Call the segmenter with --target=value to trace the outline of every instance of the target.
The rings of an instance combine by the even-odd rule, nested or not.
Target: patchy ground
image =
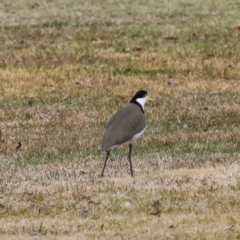
[[[21,0],[14,3],[7,1],[0,3],[1,22],[0,85],[0,239],[32,239],[35,235],[50,239],[240,239],[239,212],[240,186],[239,163],[240,76],[239,65],[240,59],[238,21],[240,6],[237,1],[156,1],[103,1],[98,0],[85,2],[50,0],[41,2]],[[133,152],[134,180],[130,177],[126,145],[115,149],[106,169],[105,178],[98,178],[105,158],[98,151],[105,125],[112,113],[126,104],[138,89],[146,89],[155,101],[146,105],[148,127],[143,137],[134,145]]]

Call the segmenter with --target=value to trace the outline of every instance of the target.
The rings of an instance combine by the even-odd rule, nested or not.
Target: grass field
[[[16,1],[4,0],[0,4],[0,152],[0,239],[31,239],[41,237],[47,239],[240,239],[240,142],[239,138],[240,120],[240,31],[231,27],[239,23],[240,2],[236,0],[174,0],[170,1],[162,0],[126,0],[116,1],[110,0],[72,1],[57,0],[35,1],[20,0]],[[114,150],[106,169],[104,178],[99,178],[105,157],[98,150],[105,125],[112,113],[126,104],[138,89],[146,89],[154,100],[146,105],[148,128],[143,137],[133,147],[133,165],[135,177],[131,179],[127,157],[127,146],[122,146]]]

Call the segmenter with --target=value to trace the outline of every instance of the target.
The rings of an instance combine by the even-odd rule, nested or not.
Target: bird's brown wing
[[[119,145],[129,141],[133,138],[134,135],[140,132],[145,128],[146,124],[146,120],[145,115],[141,110],[139,106],[135,104],[130,103],[114,114],[107,124],[102,141],[101,151],[105,151],[116,145]]]

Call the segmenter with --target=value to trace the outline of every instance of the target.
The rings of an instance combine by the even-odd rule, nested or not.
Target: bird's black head
[[[147,95],[147,91],[143,90],[139,90],[133,97],[130,101],[130,102],[135,103],[136,101],[136,99],[141,98],[145,98]]]
[[[133,97],[130,101],[130,103],[133,103],[139,105],[143,113],[144,111],[144,105],[147,99],[147,91],[143,90],[139,90]]]

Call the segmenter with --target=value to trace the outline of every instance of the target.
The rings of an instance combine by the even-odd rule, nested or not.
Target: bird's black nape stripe
[[[144,109],[142,108],[141,104],[139,104],[136,100],[139,98],[143,98],[147,95],[147,91],[143,90],[141,90],[137,92],[130,101],[130,103],[133,103],[139,106],[142,112],[144,113]]]
[[[145,114],[144,110],[141,105],[142,104],[139,104],[136,100],[134,101],[130,101],[130,103],[133,103],[139,106],[142,112]]]

